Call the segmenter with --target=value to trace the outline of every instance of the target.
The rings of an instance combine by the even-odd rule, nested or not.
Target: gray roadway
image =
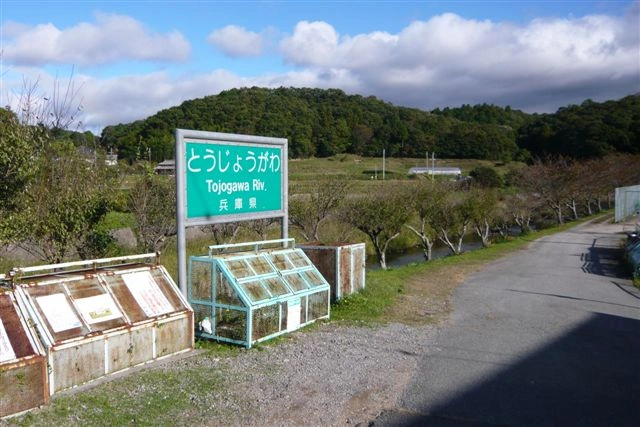
[[[520,426],[640,426],[640,296],[618,264],[620,242],[623,237],[621,225],[586,225],[533,242],[530,247],[501,260],[469,278],[454,294],[452,318],[441,328],[433,342],[425,343],[424,354],[419,355],[417,374],[404,392],[398,409],[383,414],[372,424],[376,426],[466,426],[497,425]]]

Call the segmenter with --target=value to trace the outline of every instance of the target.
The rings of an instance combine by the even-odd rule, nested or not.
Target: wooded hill
[[[610,101],[600,104],[587,100],[580,106],[566,107],[551,115],[531,115],[521,111],[484,104],[473,106],[467,105],[428,112],[417,109],[394,106],[376,98],[348,95],[338,89],[254,88],[226,90],[217,95],[187,101],[179,106],[163,110],[144,120],[104,128],[100,143],[105,149],[114,148],[122,158],[132,161],[142,158],[158,161],[174,157],[174,128],[280,137],[288,138],[291,158],[324,157],[345,153],[380,157],[384,148],[387,156],[410,157],[424,157],[427,152],[435,152],[439,158],[474,158],[506,161],[556,153],[580,157],[600,156],[615,151],[639,153],[640,108],[638,96],[630,96],[618,101]],[[581,149],[582,140],[588,148]]]

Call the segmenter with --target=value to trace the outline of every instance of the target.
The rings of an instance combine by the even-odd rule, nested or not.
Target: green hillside
[[[504,111],[503,117],[497,117],[493,123],[468,122],[441,114],[434,114],[416,109],[398,107],[375,98],[346,94],[339,90],[281,88],[277,89],[246,88],[226,91],[218,95],[187,101],[179,106],[164,110],[146,119],[127,124],[105,127],[101,140],[105,148],[117,148],[121,158],[132,160],[147,156],[150,147],[152,160],[159,161],[173,156],[173,133],[175,128],[284,137],[289,140],[289,153],[292,158],[323,157],[346,153],[368,156],[380,156],[384,148],[388,156],[401,157],[424,157],[426,153],[435,151],[438,157],[510,160],[517,156],[519,150],[515,143],[516,129],[509,126],[515,113],[525,122],[528,116],[524,113],[495,107],[496,112]]]
[[[104,128],[100,141],[105,149],[116,149],[121,159],[132,161],[143,158],[155,162],[174,157],[174,129],[179,128],[288,138],[291,158],[328,157],[345,153],[369,157],[381,155],[384,148],[388,157],[423,158],[427,152],[435,152],[438,158],[469,158],[505,161],[560,154],[565,156],[587,158],[600,157],[613,152],[640,153],[640,98],[636,95],[602,103],[587,101],[580,105],[562,108],[553,114],[531,115],[518,110],[485,104],[455,108],[436,109],[431,112],[396,106],[373,97],[346,94],[336,89],[281,88],[269,89],[254,87],[224,91],[217,95],[187,101],[178,106],[163,110],[146,119]]]
[[[640,94],[628,96],[616,101],[610,101],[599,103],[587,100],[580,105],[573,105],[561,108],[554,114],[541,115],[521,128],[518,135],[517,142],[520,147],[527,150],[533,155],[539,157],[550,155],[559,155],[575,158],[599,158],[612,153],[627,153],[636,154],[640,153]]]

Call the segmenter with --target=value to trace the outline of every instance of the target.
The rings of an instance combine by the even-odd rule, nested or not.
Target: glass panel
[[[269,294],[261,284],[261,281],[257,280],[256,281],[252,281],[240,284],[240,286],[250,298],[252,302],[256,302],[270,298]]]
[[[213,264],[208,262],[203,262],[193,261],[191,264],[191,298],[199,300],[212,301],[212,272]]]
[[[215,332],[217,336],[242,341],[246,341],[246,313],[239,310],[221,308],[217,308],[216,313]]]
[[[295,267],[306,267],[312,265],[307,259],[307,258],[302,255],[302,251],[301,250],[298,250],[288,253],[289,260],[293,263]]]
[[[179,290],[173,282],[169,280],[165,274],[166,270],[159,268],[155,267],[151,267],[150,273],[153,278],[164,295],[170,303],[174,311],[182,310],[186,308],[183,304],[178,295]]]
[[[305,297],[301,298],[300,303],[301,308],[300,323],[304,324],[308,322],[307,312],[308,313],[307,307],[308,303],[308,299],[305,295]]]
[[[235,289],[231,285],[227,279],[222,273],[218,271],[216,275],[216,303],[221,304],[236,306],[242,306],[244,305],[238,296]]]
[[[70,295],[81,315],[90,328],[92,332],[99,331],[103,331],[121,326],[126,324],[126,320],[110,294],[106,293],[106,289],[102,285],[97,277],[89,277],[82,280],[67,282],[67,286]]]
[[[302,273],[305,278],[310,286],[312,288],[325,285],[325,283],[323,279],[317,271],[313,270],[309,270]]]
[[[81,323],[79,315],[73,307],[71,302],[61,284],[53,284],[51,285],[44,285],[27,288],[23,288],[35,301],[36,308],[46,324],[47,328],[53,336],[55,342],[59,342],[68,339],[88,334],[91,331]]]
[[[329,295],[328,291],[323,291],[308,296],[309,312],[309,321],[310,321],[326,316],[328,313],[328,301]]]
[[[273,273],[274,271],[273,267],[269,264],[265,258],[261,256],[257,256],[252,258],[247,258],[246,260],[251,266],[255,272],[255,273],[260,275],[269,273]]]
[[[35,354],[36,349],[32,347],[31,343],[25,331],[20,322],[20,317],[12,299],[9,294],[4,293],[0,290],[0,325],[3,325],[9,342],[4,344],[9,345],[9,354],[13,353],[17,359]]]
[[[273,278],[265,279],[263,282],[266,286],[273,296],[279,296],[291,293],[280,277],[275,277]]]
[[[97,277],[93,277],[85,279],[69,282],[68,288],[72,298],[75,299],[79,299],[99,295],[105,292]]]
[[[238,260],[225,260],[223,261],[227,266],[234,276],[235,278],[240,279],[245,277],[249,277],[254,275],[249,266],[242,258]]]
[[[129,319],[133,323],[148,319],[146,315],[140,306],[135,300],[129,288],[125,283],[120,275],[115,275],[113,276],[107,275],[102,277],[109,287]]]
[[[287,282],[294,291],[295,292],[304,290],[308,289],[306,284],[300,275],[300,273],[293,273],[285,276],[284,277]]]
[[[287,328],[287,316],[288,312],[287,308],[288,306],[286,301],[283,302],[279,304],[280,308],[281,317],[280,330],[286,330]]]
[[[252,326],[252,341],[274,334],[280,331],[279,304],[268,306],[253,311]]]
[[[287,258],[283,253],[276,253],[274,254],[270,254],[270,258],[273,263],[274,263],[279,270],[289,270],[295,267],[290,263]]]

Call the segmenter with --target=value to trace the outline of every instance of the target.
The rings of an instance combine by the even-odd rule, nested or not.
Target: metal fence
[[[632,216],[640,214],[640,185],[635,186],[621,187],[615,189],[615,221],[618,222],[622,221]]]

